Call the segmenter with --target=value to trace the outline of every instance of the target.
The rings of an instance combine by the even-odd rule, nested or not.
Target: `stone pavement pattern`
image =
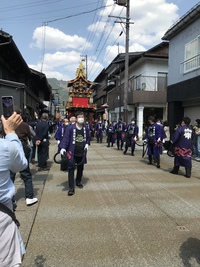
[[[16,197],[19,201],[16,214],[21,223],[20,230],[25,243],[27,252],[23,260],[22,267],[116,267],[182,267],[195,267],[200,266],[200,185],[199,162],[193,162],[192,178],[188,179],[184,178],[184,168],[179,176],[168,173],[173,165],[173,159],[165,154],[161,156],[161,169],[147,165],[147,157],[141,158],[141,147],[136,146],[135,157],[130,156],[130,151],[125,155],[115,147],[107,148],[105,143],[99,144],[92,142],[88,152],[88,163],[85,167],[83,180],[84,186],[83,190],[77,188],[74,196],[67,196],[67,173],[59,172],[59,165],[53,164],[53,156],[56,151],[56,142],[51,140],[49,164],[51,164],[50,172],[37,172],[37,167],[31,164],[35,193],[39,199],[39,203],[29,207],[25,206],[23,184],[19,177],[16,181]]]

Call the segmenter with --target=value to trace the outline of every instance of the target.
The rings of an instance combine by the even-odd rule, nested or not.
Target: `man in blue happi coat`
[[[122,134],[123,135],[126,128],[125,124],[123,123],[121,118],[119,118],[117,123],[115,124],[114,129],[117,136],[116,135],[117,141],[117,147],[118,151],[121,144],[121,151],[123,148],[124,141],[123,138]]]
[[[66,130],[69,125],[69,121],[68,118],[64,118],[62,121],[62,124],[59,126],[58,127],[54,136],[54,137],[57,141],[58,147],[64,135]],[[59,147],[58,150],[59,152]]]
[[[190,179],[191,175],[192,163],[191,159],[192,153],[193,137],[193,133],[192,129],[189,125],[191,121],[189,117],[184,117],[182,121],[181,125],[174,133],[172,137],[171,141],[174,147],[174,152],[175,156],[174,161],[174,167],[172,171],[170,172],[173,174],[178,174],[179,168],[181,166],[185,167],[185,177]]]
[[[105,125],[106,124],[102,123],[101,119],[96,123],[95,127],[95,131],[97,142],[100,143],[98,142],[102,143],[103,137],[103,133],[105,130]]]
[[[125,155],[128,149],[128,147],[131,147],[131,155],[134,156],[135,147],[136,141],[138,137],[139,128],[136,123],[136,121],[134,118],[132,119],[130,124],[128,124],[125,135],[125,146],[124,155]]]
[[[113,146],[113,145],[115,142],[115,138],[114,127],[112,121],[110,121],[106,128],[107,142],[107,147],[110,147],[110,142],[111,144],[112,148]]]
[[[154,157],[154,159],[156,163],[157,168],[160,168],[160,155],[162,152],[162,144],[163,132],[161,126],[155,123],[155,118],[154,116],[150,116],[148,119],[149,125],[146,130],[145,139],[144,141],[147,142],[148,150],[147,149],[147,154],[149,158],[149,165],[152,165],[152,161]]]
[[[91,122],[90,124],[87,120],[85,123],[85,127],[88,128],[89,132],[89,144],[90,146],[90,142],[92,137],[92,127]]]
[[[61,155],[65,155],[66,153],[68,160],[69,164],[68,165],[68,177],[69,187],[68,196],[72,196],[75,192],[74,178],[75,164],[77,164],[76,185],[79,188],[83,188],[83,186],[81,182],[84,168],[84,164],[86,163],[86,153],[88,149],[89,139],[89,130],[84,125],[84,113],[79,111],[76,115],[76,123],[75,123],[68,127],[59,146]]]

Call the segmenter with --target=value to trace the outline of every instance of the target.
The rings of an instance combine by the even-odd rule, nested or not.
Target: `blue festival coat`
[[[103,137],[103,133],[105,130],[105,124],[103,123],[96,123],[95,128],[96,138],[102,138]]]
[[[175,147],[174,152],[175,156],[174,161],[174,165],[177,166],[183,166],[187,168],[192,168],[192,163],[191,159],[192,153],[193,133],[192,129],[188,126],[184,125],[184,126],[179,127],[174,133],[172,137],[172,142]]]
[[[66,150],[67,155],[69,162],[68,169],[69,169],[73,168],[74,160],[75,145],[76,131],[76,123],[75,123],[68,127],[67,127],[66,131],[59,145],[60,151],[62,148]],[[90,138],[89,137],[89,129],[84,126],[83,125],[84,137],[85,145],[87,144],[89,145]],[[85,164],[87,163],[86,157],[85,156],[85,161],[82,163]],[[83,150],[83,158],[85,155],[85,150]]]
[[[129,124],[127,127],[126,131],[126,135],[125,140],[129,145],[129,147],[130,145],[132,150],[136,149],[135,148],[135,146],[136,140],[135,142],[135,137],[138,137],[139,129],[139,128],[136,124],[132,125],[134,124]]]
[[[109,141],[114,144],[116,140],[116,135],[114,131],[114,127],[115,126],[111,125],[108,124],[106,128],[107,140],[108,143]]]
[[[85,124],[85,126],[89,131],[89,146],[90,144],[92,133],[92,126],[89,122],[88,124]]]
[[[117,122],[114,126],[114,129],[117,136],[117,140],[120,140],[125,141],[124,138],[125,140],[125,135],[124,133],[126,129],[126,125],[122,122],[121,123]]]
[[[64,135],[64,131],[65,132],[67,127],[69,127],[69,125],[62,125],[64,124],[60,125],[56,131],[55,136],[54,134],[54,138],[57,140],[60,140],[61,141]]]
[[[161,142],[163,137],[163,133],[162,128],[161,126],[155,123],[152,125],[148,126],[146,130],[145,139],[148,141],[148,146],[147,155],[154,155],[155,157],[159,157],[159,156],[162,152],[162,142]],[[152,139],[152,143],[149,142],[150,140],[150,131],[151,127],[153,127],[153,131],[151,141]],[[152,154],[151,148],[151,144],[153,144],[153,152]],[[160,141],[157,140],[160,138]]]

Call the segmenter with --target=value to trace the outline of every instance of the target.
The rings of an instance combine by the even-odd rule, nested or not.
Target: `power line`
[[[32,3],[19,4],[19,5],[7,7],[0,8],[0,12],[11,11],[15,10],[24,9],[37,6],[45,5],[47,4],[45,0],[41,1],[39,1]],[[53,1],[49,1],[48,4],[56,3],[64,1],[62,0],[51,0]],[[40,3],[42,4],[37,4]]]
[[[97,10],[111,6],[112,5],[106,5],[108,6],[103,6],[92,10],[86,11],[79,13],[63,17],[62,17],[55,19],[44,22],[45,23],[47,23],[48,24],[53,22],[62,20],[67,19],[69,18],[78,16],[86,14],[91,13]]]
[[[94,55],[95,56],[97,52],[101,42],[103,39],[104,34],[105,36],[105,31],[104,31],[106,28],[110,20],[110,19],[109,15],[105,24],[104,29],[102,32],[101,37],[100,35],[99,41],[97,45],[95,50]],[[91,62],[89,66],[89,69],[93,69],[93,67],[97,60],[100,54],[99,52],[97,59],[96,57],[96,59],[93,63],[93,65]],[[110,13],[111,15],[113,11],[114,11],[115,7],[114,5]],[[91,66],[91,65],[92,64],[92,67]],[[113,26],[114,28],[114,25]],[[104,43],[105,45],[105,42]]]
[[[121,32],[119,35],[115,40],[111,46],[111,47],[104,56],[102,60],[94,71],[94,68],[93,71],[91,75],[91,77],[96,73],[98,69],[105,60],[107,55],[110,53],[112,47],[114,46],[121,35]]]
[[[82,15],[88,13],[90,13],[103,8],[106,7],[110,6],[109,5],[107,6],[102,6],[93,10],[87,11],[72,15],[64,17],[49,21],[43,22],[45,29],[45,31],[43,37],[44,38],[43,41],[43,47],[42,51],[43,49],[42,64],[41,69],[43,68],[44,60],[45,47],[46,31],[46,27],[48,24],[56,21],[65,19],[70,18],[76,16]]]
[[[97,30],[100,22],[103,15],[103,13],[101,16],[98,24],[95,24],[95,20],[96,18],[96,22],[98,17],[96,15],[97,12],[95,12],[93,16],[93,20],[92,21],[93,27],[89,33],[87,38],[86,39],[88,40],[85,45],[82,51],[82,54],[87,54],[87,52],[86,52],[88,48],[90,41],[92,44],[93,38],[94,40],[95,33]],[[103,0],[101,0],[102,2],[103,5]],[[99,4],[100,0],[98,2]],[[98,4],[97,5],[98,7]]]
[[[29,17],[30,20],[31,19],[33,18],[30,18],[30,16],[42,15],[46,14],[53,13],[60,11],[74,9],[78,9],[76,8],[80,7],[78,8],[83,7],[93,4],[97,3],[98,2],[94,2],[92,3],[84,4],[76,6],[69,7],[60,9],[56,9],[44,12],[33,13],[29,14],[26,13],[26,14],[13,17],[14,16],[10,17],[6,16],[6,18],[0,18],[0,20],[9,20],[19,18]],[[53,16],[56,17],[58,16]],[[52,3],[54,3],[53,1]],[[1,9],[0,11],[1,13]]]
[[[90,67],[91,65],[90,63],[89,70],[92,69],[93,71],[94,66],[97,61],[97,60],[102,52],[104,47],[105,47],[107,41],[110,36],[111,33],[114,27],[114,23],[112,27],[113,28],[111,28],[109,33],[108,33],[106,38],[104,42],[102,47],[99,52],[98,55],[93,63],[92,67]],[[123,7],[119,14],[119,16],[120,16],[123,10]],[[120,37],[121,33],[120,34],[117,39]],[[111,13],[109,14],[112,14],[112,10]],[[96,51],[97,53],[97,50]]]

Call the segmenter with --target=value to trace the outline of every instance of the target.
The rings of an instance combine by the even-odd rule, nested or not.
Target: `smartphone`
[[[13,96],[3,96],[1,97],[2,103],[2,108],[3,114],[5,118],[6,119],[7,119],[13,114],[14,110],[14,103]]]

